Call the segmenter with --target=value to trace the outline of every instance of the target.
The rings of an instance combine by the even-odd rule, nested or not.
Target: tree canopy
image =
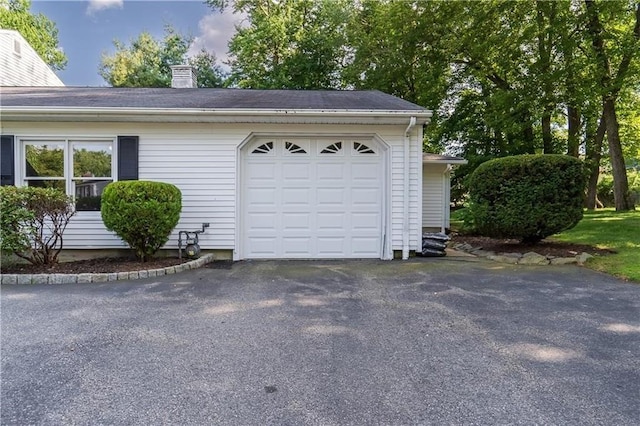
[[[59,48],[58,31],[56,25],[43,14],[37,14],[35,15],[30,12],[31,4],[31,0],[0,0],[0,28],[7,29],[12,29],[18,31],[48,65],[57,71],[65,68],[67,62],[67,58],[63,51]]]
[[[128,45],[118,40],[114,41],[116,51],[112,54],[103,53],[99,70],[100,75],[111,85],[115,87],[169,87],[171,83],[171,66],[189,63],[194,67],[199,87],[219,87],[223,85],[224,74],[220,67],[214,54],[203,50],[191,58],[187,58],[187,53],[192,40],[176,32],[171,26],[166,26],[163,40],[156,39],[148,32],[142,33]]]

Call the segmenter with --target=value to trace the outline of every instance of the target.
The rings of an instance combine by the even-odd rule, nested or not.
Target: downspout
[[[413,128],[416,124],[416,117],[412,116],[404,134],[404,193],[403,224],[403,240],[402,259],[406,261],[409,257],[409,231],[410,183],[410,134]]]

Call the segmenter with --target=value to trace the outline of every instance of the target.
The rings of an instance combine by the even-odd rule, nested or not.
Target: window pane
[[[104,189],[112,180],[102,180],[88,179],[86,180],[75,180],[75,198],[76,210],[81,211],[100,211],[100,202],[102,193]]]
[[[26,155],[26,166],[25,168],[27,177],[64,177],[64,144],[53,142],[44,142],[42,143],[29,143],[25,145]]]
[[[85,142],[81,143],[75,142],[73,145],[73,159],[74,177],[111,177],[112,145],[110,142]]]
[[[27,185],[32,187],[49,188],[54,188],[59,190],[64,193],[66,192],[65,184],[65,180],[30,180],[32,181],[27,181]]]

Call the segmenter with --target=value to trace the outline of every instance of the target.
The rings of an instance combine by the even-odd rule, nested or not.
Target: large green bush
[[[549,236],[575,226],[582,219],[586,173],[582,162],[575,158],[562,155],[522,155],[495,159],[484,163],[477,168],[470,179],[470,209],[475,231],[481,235],[500,238],[514,238],[529,243],[535,243]]]
[[[71,218],[75,213],[73,208],[72,199],[61,191],[51,188],[2,186],[0,190],[0,245],[3,253],[13,253],[19,257],[27,260],[33,264],[52,264],[57,263],[59,254],[63,248],[63,234]]]
[[[140,260],[145,261],[167,242],[170,234],[177,224],[179,219],[182,206],[180,190],[174,185],[162,182],[140,181],[120,181],[109,184],[103,192],[101,202],[101,215],[107,229],[114,232],[133,249]]]

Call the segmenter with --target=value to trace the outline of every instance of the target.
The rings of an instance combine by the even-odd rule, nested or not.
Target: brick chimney
[[[193,67],[189,65],[175,65],[170,67],[172,71],[172,75],[171,88],[197,88],[197,80],[195,72]]]

